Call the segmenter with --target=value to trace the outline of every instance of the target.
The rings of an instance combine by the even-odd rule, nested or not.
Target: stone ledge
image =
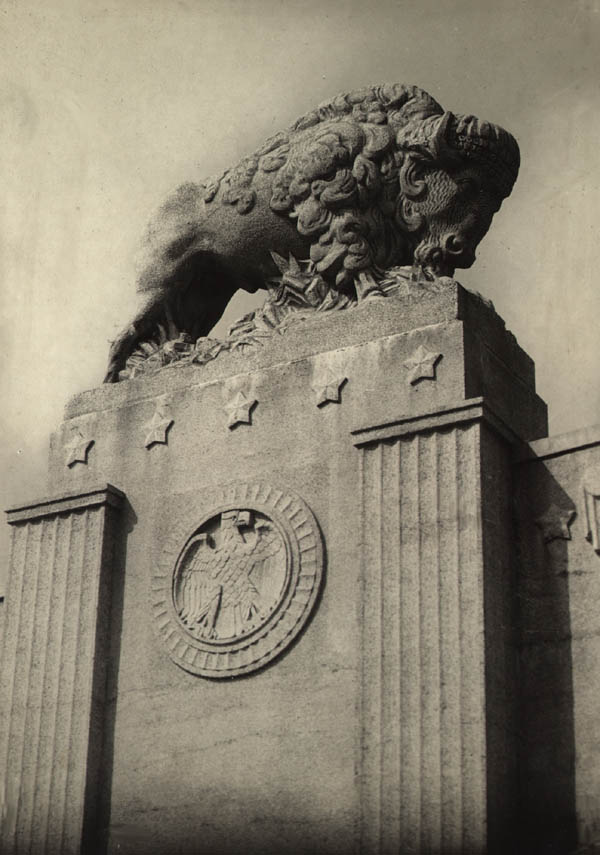
[[[411,435],[422,432],[438,430],[460,424],[483,420],[505,439],[512,444],[520,441],[508,425],[492,411],[483,397],[477,397],[464,401],[460,401],[453,405],[444,409],[422,413],[417,416],[406,416],[385,424],[358,428],[351,431],[354,444],[358,447],[371,443],[403,436]]]
[[[600,445],[600,424],[546,438],[538,439],[522,445],[517,456],[516,462],[520,463],[533,462],[553,458]]]
[[[66,419],[103,409],[116,409],[126,404],[182,389],[201,385],[303,359],[323,353],[437,325],[461,322],[510,369],[514,376],[533,389],[534,385],[534,366],[532,360],[520,347],[490,303],[452,279],[437,290],[421,290],[389,296],[384,299],[366,301],[353,308],[321,313],[292,325],[282,334],[275,334],[265,344],[250,351],[221,353],[216,359],[203,365],[167,366],[153,375],[101,386],[78,394],[68,403],[65,412]]]
[[[80,493],[70,492],[62,493],[53,497],[44,498],[6,510],[8,524],[13,525],[23,522],[55,515],[80,509],[99,506],[107,504],[117,508],[121,507],[125,499],[125,495],[122,491],[110,484],[106,484],[90,488]]]

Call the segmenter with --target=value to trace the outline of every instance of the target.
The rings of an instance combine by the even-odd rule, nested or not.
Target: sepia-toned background
[[[152,210],[176,183],[217,173],[319,102],[339,92],[372,83],[407,82],[426,88],[446,109],[477,115],[505,126],[519,139],[522,157],[521,177],[480,248],[474,269],[456,274],[461,283],[487,296],[537,364],[538,392],[548,401],[552,434],[600,422],[600,385],[598,381],[600,294],[596,261],[600,237],[600,0],[409,0],[376,2],[327,0],[0,0],[0,263],[2,343],[0,506],[45,495],[45,461],[49,433],[60,421],[67,398],[102,381],[109,342],[135,310],[134,259],[137,241]],[[257,299],[238,294],[219,327],[222,331]],[[0,595],[3,591],[8,539],[5,525],[0,526]]]

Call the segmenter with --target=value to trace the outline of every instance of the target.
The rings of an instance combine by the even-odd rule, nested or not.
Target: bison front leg
[[[119,378],[119,372],[124,369],[127,360],[139,342],[139,334],[133,322],[125,329],[120,334],[112,343],[109,352],[109,359],[106,374],[103,383],[111,383],[118,382]]]
[[[114,383],[119,381],[119,372],[125,368],[127,360],[139,344],[151,336],[164,309],[165,299],[163,293],[156,293],[138,313],[133,320],[118,336],[112,343],[109,352],[109,358],[107,370],[104,380],[105,383]]]

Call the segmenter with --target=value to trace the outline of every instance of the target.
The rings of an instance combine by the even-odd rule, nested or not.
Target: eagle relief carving
[[[190,543],[180,564],[175,585],[175,599],[179,616],[188,631],[197,638],[219,640],[238,638],[253,630],[268,618],[278,603],[286,581],[286,550],[283,538],[273,523],[263,514],[247,510],[230,510],[209,521]]]
[[[247,674],[261,668],[283,652],[306,625],[317,602],[323,575],[323,545],[320,529],[310,509],[297,494],[261,481],[229,485],[202,493],[199,506],[193,503],[167,540],[152,575],[152,602],[156,629],[171,658],[185,670],[202,677],[227,678]]]
[[[191,181],[176,189],[159,210],[147,230],[137,287],[146,300],[138,313],[112,344],[105,381],[116,382],[169,365],[206,362],[224,351],[257,347],[295,321],[321,311],[351,309],[365,299],[388,297],[409,278],[416,286],[473,265],[476,249],[504,199],[510,194],[519,169],[519,148],[513,136],[503,129],[473,116],[446,112],[429,94],[414,85],[388,84],[363,88],[336,97],[299,118],[290,128],[269,138],[261,148],[216,179]],[[267,290],[266,304],[237,323],[224,341],[208,336],[238,288],[251,292]]]

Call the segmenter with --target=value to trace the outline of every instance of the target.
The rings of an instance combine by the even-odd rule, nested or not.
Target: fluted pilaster
[[[9,522],[13,527],[2,678],[3,743],[1,756],[4,797],[1,851],[54,854],[80,852],[86,800],[94,799],[101,738],[108,631],[110,616],[110,584],[114,540],[122,494],[110,486],[75,496],[70,495],[9,511]]]
[[[362,849],[363,853],[468,853],[494,851],[489,841],[488,793],[496,786],[497,770],[491,768],[488,748],[494,737],[486,702],[488,651],[498,599],[489,589],[485,541],[489,520],[498,520],[491,504],[507,499],[500,479],[495,499],[485,487],[486,467],[491,464],[489,428],[483,425],[484,406],[478,402],[434,419],[416,420],[357,434],[362,445],[361,485],[363,529],[363,706]],[[507,571],[496,580],[500,587],[510,584],[510,549],[506,549]],[[499,636],[494,642],[504,647],[505,639]],[[505,680],[512,679],[507,665]],[[510,783],[503,769],[503,781]]]

